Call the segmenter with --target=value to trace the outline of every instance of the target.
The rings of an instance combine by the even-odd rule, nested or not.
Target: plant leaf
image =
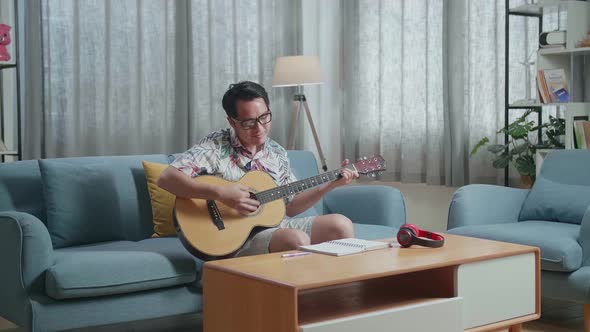
[[[519,125],[509,126],[508,130],[508,134],[513,138],[515,139],[519,139],[523,138],[527,136],[529,131],[526,125],[522,125],[518,124]]]
[[[478,150],[480,148],[486,144],[489,143],[489,139],[486,137],[484,137],[475,145],[470,154],[470,157],[472,157]]]
[[[488,152],[497,153],[504,151],[507,146],[507,145],[494,144],[487,147]]]
[[[515,166],[519,174],[527,176],[535,176],[536,171],[534,158],[533,157],[529,155],[524,155],[526,156],[521,156],[515,159]]]
[[[514,155],[520,155],[526,152],[530,152],[526,150],[528,150],[533,146],[528,142],[526,141],[522,144],[517,146],[516,148],[512,149],[511,154]]]
[[[501,154],[494,160],[492,164],[494,168],[505,168],[509,163],[511,159],[511,156],[508,154],[502,153],[504,154]]]

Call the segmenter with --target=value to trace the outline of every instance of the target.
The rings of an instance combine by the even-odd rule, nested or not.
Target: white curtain
[[[226,126],[220,99],[230,83],[245,79],[258,81],[268,89],[274,113],[272,138],[285,144],[293,88],[271,88],[275,56],[299,54],[320,55],[325,80],[324,85],[305,89],[329,168],[335,168],[342,158],[354,159],[376,153],[382,154],[388,162],[388,170],[381,179],[457,186],[472,182],[501,183],[503,172],[491,167],[492,155],[483,151],[471,159],[468,152],[482,136],[494,137],[504,120],[504,24],[505,2],[501,0],[361,0],[357,1],[223,0],[163,1],[43,0],[40,6],[27,2],[27,16],[32,28],[26,31],[30,43],[42,38],[41,52],[28,54],[25,142],[25,158],[89,155],[163,153],[182,151],[212,130]],[[536,47],[537,19],[511,18],[510,23],[510,101],[525,98],[525,66],[521,65]],[[306,120],[300,117],[301,127],[297,148],[316,151]],[[41,17],[40,36],[35,31],[35,17]],[[534,80],[534,66],[530,68],[529,78]],[[514,0],[510,5],[515,6],[527,0]]]
[[[495,133],[504,123],[504,22],[505,2],[484,0],[380,0],[362,0],[358,1],[344,1],[343,76],[344,96],[343,115],[348,120],[344,122],[344,155],[351,158],[380,152],[388,162],[388,169],[381,179],[459,186],[471,182],[498,183],[503,173],[491,167],[492,156],[483,151],[473,158],[469,157],[470,148],[484,136],[495,138]],[[519,64],[536,46],[536,23],[531,19],[510,19],[510,76],[511,100],[524,98],[525,67]]]
[[[42,59],[42,70],[31,70],[27,78],[29,82],[42,81],[43,98],[28,102],[26,125],[30,131],[42,126],[41,132],[32,133],[25,146],[28,158],[92,155],[167,153],[183,151],[212,130],[227,126],[221,103],[222,96],[230,83],[243,80],[255,80],[269,89],[272,109],[284,109],[290,101],[292,89],[271,89],[273,64],[275,56],[295,54],[299,39],[299,27],[296,12],[300,5],[299,1],[281,0],[240,1],[222,0],[167,1],[155,0],[43,0],[39,9],[30,4],[27,10],[29,20],[34,22],[37,13],[41,19]],[[275,116],[272,136],[282,144],[286,140],[287,117]],[[32,83],[26,93],[31,94],[40,88]]]

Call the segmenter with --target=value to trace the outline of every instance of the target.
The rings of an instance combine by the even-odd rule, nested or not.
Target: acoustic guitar
[[[241,248],[253,230],[259,227],[269,228],[278,226],[284,218],[286,210],[283,198],[315,187],[337,179],[341,176],[342,169],[337,169],[285,185],[277,186],[271,176],[264,172],[255,170],[247,173],[237,182],[250,188],[250,197],[260,202],[258,210],[251,215],[243,216],[234,209],[214,200],[192,199],[176,197],[174,213],[174,223],[179,237],[185,248],[195,256],[204,260],[211,260],[231,257]],[[370,158],[363,158],[350,165],[354,169],[361,175],[373,176],[385,170],[385,161],[381,156],[377,155]],[[234,182],[228,181],[216,176],[203,175],[196,177],[195,181],[212,185],[223,186],[234,184]]]

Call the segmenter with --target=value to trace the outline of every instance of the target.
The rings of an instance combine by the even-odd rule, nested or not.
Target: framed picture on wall
[[[0,0],[0,64],[14,64],[16,60],[15,57],[15,23],[15,9],[13,0]]]

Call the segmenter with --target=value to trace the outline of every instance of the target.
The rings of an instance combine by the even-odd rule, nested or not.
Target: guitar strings
[[[341,169],[321,174],[285,185],[266,190],[256,194],[257,199],[262,203],[266,203],[278,199],[307,190],[316,186],[336,179],[341,173]]]

